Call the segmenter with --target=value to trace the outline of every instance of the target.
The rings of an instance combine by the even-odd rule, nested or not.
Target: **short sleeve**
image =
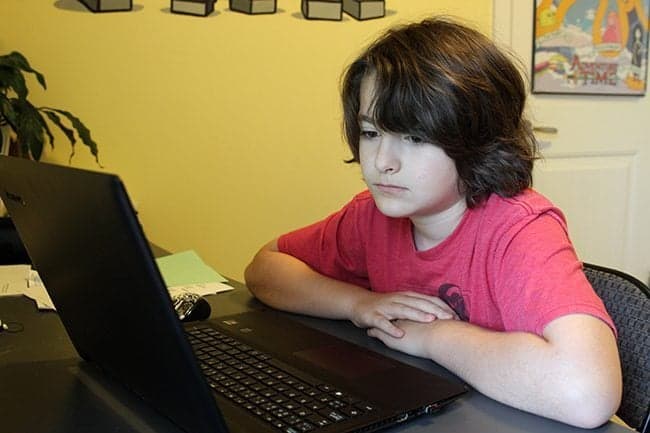
[[[278,247],[281,252],[294,256],[318,272],[329,277],[348,282],[365,287],[369,287],[366,262],[365,246],[366,226],[363,222],[371,218],[372,210],[366,194],[360,194],[344,207],[321,221],[283,235],[278,240]]]
[[[511,229],[502,241],[503,245],[495,255],[494,267],[497,271],[492,290],[500,310],[505,330],[531,332],[541,336],[546,325],[555,319],[568,314],[582,313],[596,317],[607,323],[616,335],[616,329],[601,300],[594,291],[583,272],[581,263],[578,259],[568,236],[561,217],[550,211],[539,215],[531,215],[530,219]]]

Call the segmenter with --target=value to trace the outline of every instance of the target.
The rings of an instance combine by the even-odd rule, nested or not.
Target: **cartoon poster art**
[[[534,93],[589,94],[614,95],[644,95],[647,87],[648,52],[650,0],[536,0],[532,80]]]

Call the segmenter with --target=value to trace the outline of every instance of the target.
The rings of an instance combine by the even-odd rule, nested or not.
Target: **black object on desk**
[[[287,320],[274,312],[248,312],[221,318],[187,330],[198,357],[192,351],[123,185],[117,176],[14,158],[0,158],[0,196],[6,204],[76,350],[83,359],[129,389],[181,428],[192,433],[310,431],[322,426],[332,432],[374,431],[438,410],[465,392],[463,385],[385,357],[329,335]],[[216,358],[221,351],[225,358]]]
[[[172,303],[179,319],[184,322],[189,322],[205,320],[210,316],[211,310],[210,304],[205,299],[199,295],[194,293],[182,293],[172,297]]]

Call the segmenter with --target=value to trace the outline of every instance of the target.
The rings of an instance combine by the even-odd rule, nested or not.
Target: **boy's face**
[[[359,157],[363,177],[380,211],[389,217],[408,217],[415,221],[439,214],[464,198],[458,189],[458,175],[454,161],[439,147],[408,134],[397,134],[379,130],[374,123],[372,116],[373,110],[372,104],[375,82],[374,74],[363,79],[360,90],[360,107],[359,118],[361,134],[359,146]]]

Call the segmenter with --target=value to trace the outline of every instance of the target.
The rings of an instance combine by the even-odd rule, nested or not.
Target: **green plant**
[[[0,143],[8,143],[8,148],[0,149],[5,153],[36,160],[40,160],[45,145],[49,143],[54,148],[54,136],[50,128],[50,124],[54,125],[61,130],[69,142],[72,148],[70,158],[74,156],[77,138],[87,147],[98,162],[98,147],[91,137],[90,131],[81,120],[69,112],[60,109],[48,107],[36,107],[28,99],[29,92],[25,75],[29,73],[33,74],[43,89],[47,89],[45,78],[41,73],[33,69],[23,55],[15,51],[7,55],[0,56],[0,126],[8,124],[11,130],[0,128]],[[2,139],[3,132],[12,134],[12,140]]]

